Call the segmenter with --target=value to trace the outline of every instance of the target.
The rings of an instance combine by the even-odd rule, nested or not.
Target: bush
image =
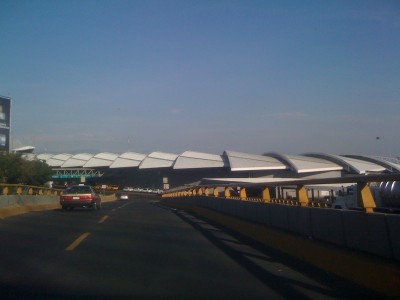
[[[0,182],[10,184],[18,184],[35,185],[40,186],[51,179],[52,171],[50,167],[46,163],[39,161],[30,161],[23,159],[20,154],[8,153],[2,153],[0,156]]]

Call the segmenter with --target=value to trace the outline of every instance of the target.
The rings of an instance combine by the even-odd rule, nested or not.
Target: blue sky
[[[12,97],[12,122],[13,146],[34,145],[37,153],[124,152],[129,150],[146,154],[155,151],[178,153],[188,150],[221,154],[225,149],[258,154],[269,152],[296,154],[307,152],[324,152],[334,154],[367,154],[391,156],[400,156],[400,1],[394,1],[177,1],[33,1],[1,0],[0,5],[0,95]]]

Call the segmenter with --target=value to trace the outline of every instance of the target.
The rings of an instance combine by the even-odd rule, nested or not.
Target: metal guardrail
[[[345,183],[353,183],[357,185],[357,197],[358,207],[363,209],[367,213],[373,213],[377,206],[369,186],[371,182],[400,181],[400,173],[394,174],[387,174],[365,175],[344,177],[308,179],[293,179],[283,180],[279,182],[251,183],[228,183],[224,184],[206,183],[178,188],[167,192],[162,195],[165,198],[200,196],[220,197],[228,199],[247,201],[252,201],[270,203],[277,203],[289,205],[296,205],[304,207],[316,207],[327,208],[331,207],[329,203],[314,202],[309,199],[306,188],[307,185],[313,185]],[[271,188],[286,186],[293,186],[296,190],[296,195],[295,199],[272,199],[270,192]],[[258,198],[251,198],[247,196],[247,191],[252,188],[262,189],[262,197]],[[239,195],[232,195],[232,187],[240,186]],[[222,188],[225,192],[220,192]]]
[[[280,199],[276,198],[264,199],[260,197],[244,197],[220,195],[222,194],[218,193],[218,195],[212,194],[200,193],[191,191],[187,191],[189,192],[165,193],[161,196],[165,198],[178,197],[182,197],[195,196],[197,195],[202,196],[206,196],[223,198],[233,200],[253,202],[264,202],[268,203],[281,204],[295,206],[301,206],[300,202],[296,199]],[[333,204],[323,202],[313,201],[309,201],[307,206],[311,207],[324,208],[331,208]]]
[[[38,196],[44,195],[42,196],[49,195],[54,195],[58,196],[62,194],[64,190],[62,189],[58,189],[42,187],[26,185],[14,184],[0,184],[0,195],[40,195]]]

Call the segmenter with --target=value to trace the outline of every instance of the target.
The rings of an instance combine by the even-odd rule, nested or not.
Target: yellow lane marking
[[[108,215],[105,215],[105,217],[104,215],[98,223],[103,223],[108,217]]]
[[[117,211],[115,210],[120,209],[130,204],[131,203],[126,203],[128,204],[125,204],[111,210],[112,211]]]
[[[72,243],[64,250],[66,251],[72,251],[85,239],[90,235],[90,232],[87,232],[83,234]]]

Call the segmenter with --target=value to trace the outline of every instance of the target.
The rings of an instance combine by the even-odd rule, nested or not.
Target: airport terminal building
[[[396,159],[357,155],[336,155],[320,153],[308,153],[300,155],[289,155],[278,153],[268,153],[264,155],[257,155],[226,150],[220,155],[189,151],[178,154],[159,152],[147,154],[128,152],[120,154],[110,153],[91,154],[87,153],[74,154],[25,154],[26,159],[35,159],[43,161],[54,169],[54,181],[70,181],[87,182],[91,184],[114,184],[122,186],[143,187],[159,189],[168,189],[196,182],[206,178],[216,180],[226,180],[242,182],[259,178],[328,178],[368,174],[396,173],[400,172],[400,161]]]

